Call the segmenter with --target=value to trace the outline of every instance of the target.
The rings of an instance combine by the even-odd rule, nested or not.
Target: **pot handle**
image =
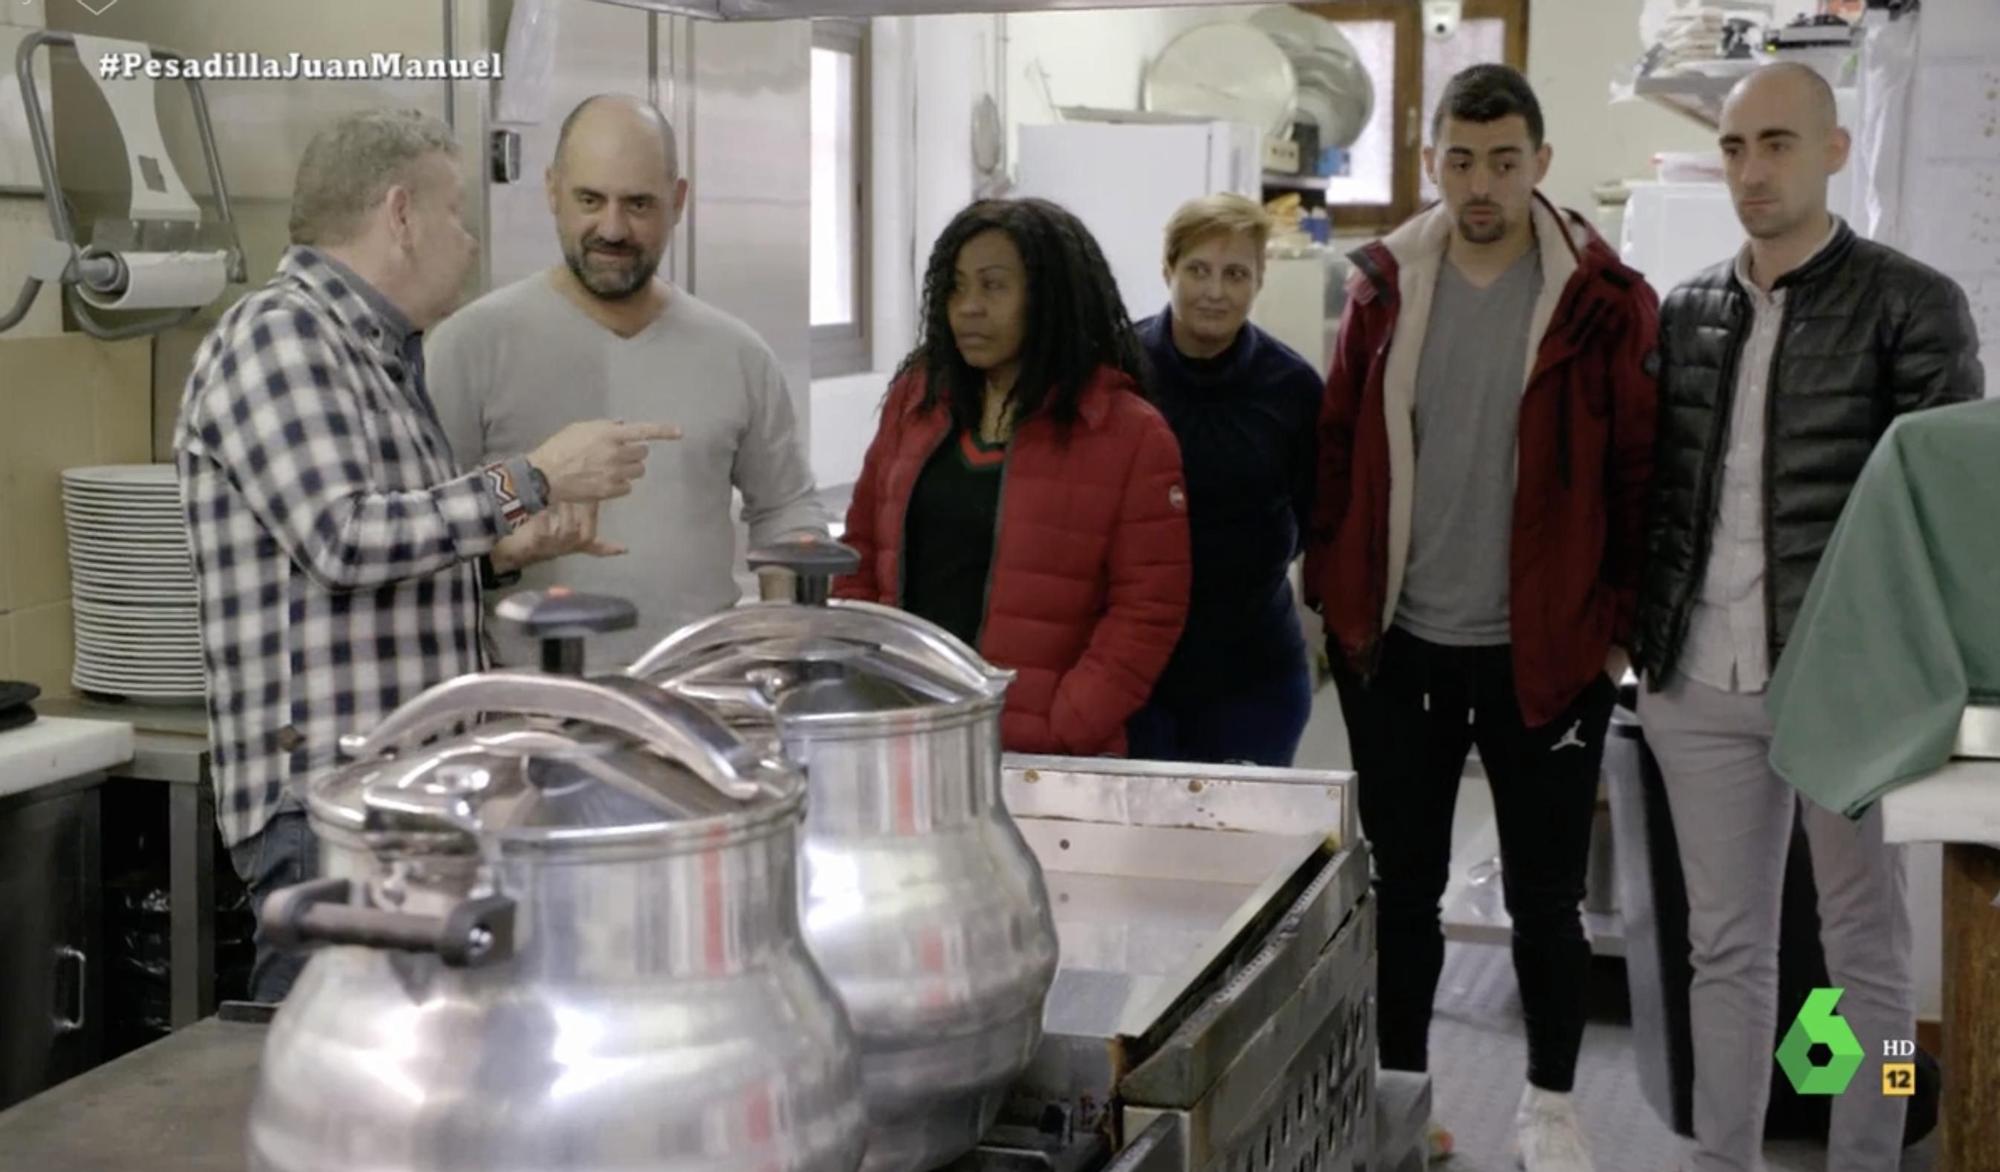
[[[499,895],[463,899],[441,917],[395,912],[352,902],[352,883],[345,879],[321,879],[277,889],[262,904],[259,920],[268,940],[279,947],[294,948],[310,943],[339,944],[436,955],[449,967],[477,968],[509,959],[513,954],[516,903]]]
[[[368,783],[363,789],[364,831],[373,847],[406,834],[451,836],[468,852],[479,849],[481,825],[479,803],[483,795],[480,787],[467,784],[465,775],[449,772],[452,754],[446,754],[435,772],[427,776],[420,772],[398,777],[393,771]],[[567,745],[567,739],[551,738]]]
[[[842,641],[879,648],[925,672],[950,682],[955,687],[999,697],[1014,678],[1013,671],[990,665],[978,652],[941,628],[892,607],[856,600],[841,600],[811,608],[782,603],[747,604],[698,620],[673,632],[624,670],[630,677],[660,681],[680,675],[726,675],[719,664],[706,661],[720,649],[752,645],[763,640],[809,637]]]
[[[722,794],[742,802],[762,797],[771,766],[762,756],[733,737],[712,716],[672,693],[628,676],[612,675],[590,680],[524,672],[493,672],[458,677],[435,686],[389,715],[372,732],[341,737],[341,752],[350,759],[369,760],[418,746],[430,736],[483,714],[542,716],[579,721],[619,731],[656,748],[680,762]]]
[[[672,669],[644,678],[659,688],[730,721],[775,722],[779,698],[792,681],[788,670],[735,650],[707,662],[673,665]]]

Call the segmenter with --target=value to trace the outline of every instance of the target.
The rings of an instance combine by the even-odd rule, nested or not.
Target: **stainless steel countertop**
[[[1018,825],[1043,867],[1060,941],[1060,962],[1045,1014],[1047,1034],[1096,1041],[1144,1036],[1219,958],[1316,852],[1321,835],[1288,836],[1156,827],[1136,827],[1022,818]]]
[[[69,1081],[0,1114],[0,1172],[133,1172],[243,1172],[246,1166],[244,1131],[266,1030],[258,1025],[227,1023],[211,1018],[177,1031],[163,1039]]]
[[[1355,819],[1342,773],[1007,754],[1002,781],[1006,804],[1043,868],[1061,944],[1059,969],[1048,1000],[1047,1033],[1077,1039],[1086,1049],[1113,1039],[1149,1036],[1169,1011],[1271,906],[1329,840],[1339,844],[1353,837]]]
[[[1256,886],[1179,880],[1151,880],[1049,871],[1046,875],[1061,945],[1061,965],[1049,997],[1045,1027],[1049,1033],[1112,1038],[1135,1008],[1156,1005],[1182,990],[1175,978],[1189,965],[1257,892]]]

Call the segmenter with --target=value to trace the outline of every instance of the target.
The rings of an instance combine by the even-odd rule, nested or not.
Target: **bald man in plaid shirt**
[[[618,554],[595,534],[596,502],[625,494],[642,471],[647,442],[677,437],[672,426],[601,421],[574,424],[533,452],[469,470],[458,467],[424,386],[421,332],[453,309],[478,250],[463,224],[455,142],[447,126],[410,111],[347,116],[311,141],[300,164],[291,222],[292,243],[271,281],[230,309],[198,351],[185,393],[174,445],[199,592],[219,827],[253,899],[316,874],[315,845],[300,802],[303,780],[335,764],[338,737],[365,730],[428,687],[480,667],[480,591],[523,566],[570,553]],[[260,929],[251,995],[264,1003],[283,999],[305,958],[271,949]]]

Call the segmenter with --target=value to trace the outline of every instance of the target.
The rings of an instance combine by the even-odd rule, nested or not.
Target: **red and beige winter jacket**
[[[1510,549],[1511,635],[1516,686],[1525,722],[1533,727],[1555,720],[1604,669],[1611,645],[1630,646],[1644,551],[1646,501],[1655,453],[1657,297],[1639,273],[1625,266],[1577,214],[1559,211],[1537,194],[1532,213],[1544,288],[1533,313],[1515,450],[1493,456],[1517,461]],[[1438,205],[1356,254],[1319,426],[1318,487],[1304,576],[1308,601],[1321,610],[1332,639],[1358,672],[1372,672],[1381,638],[1395,617],[1410,545],[1416,460],[1413,418],[1419,367],[1435,284],[1454,228],[1448,211]]]

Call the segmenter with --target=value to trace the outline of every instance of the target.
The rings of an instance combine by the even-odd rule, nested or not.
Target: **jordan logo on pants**
[[[1551,752],[1559,751],[1568,748],[1586,748],[1584,741],[1580,738],[1581,720],[1576,720],[1570,727],[1552,747]]]

